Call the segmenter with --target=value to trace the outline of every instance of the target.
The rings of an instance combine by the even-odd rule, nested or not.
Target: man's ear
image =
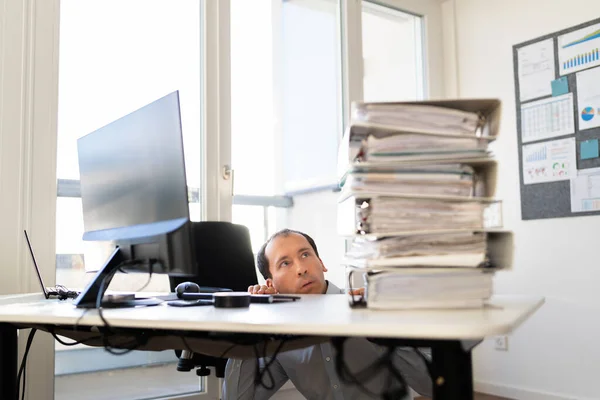
[[[270,278],[266,279],[266,286],[269,287],[274,287],[273,282],[274,281]]]
[[[323,271],[323,272],[327,272],[328,271],[326,267],[325,268],[324,264],[320,258],[319,258]]]

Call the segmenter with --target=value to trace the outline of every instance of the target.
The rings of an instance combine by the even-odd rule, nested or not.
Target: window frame
[[[423,95],[424,100],[431,99],[440,99],[445,97],[447,89],[444,86],[444,43],[443,39],[444,27],[442,16],[442,2],[439,0],[361,0],[366,3],[370,3],[422,17],[422,29],[424,85]]]

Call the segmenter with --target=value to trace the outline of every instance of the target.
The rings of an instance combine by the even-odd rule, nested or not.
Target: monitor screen
[[[110,234],[113,239],[128,234],[128,228],[159,222],[163,222],[162,228],[166,228],[170,221],[189,220],[189,213],[178,92],[173,92],[79,139],[78,144],[79,165],[84,216],[84,239],[93,240],[102,235]]]
[[[83,241],[99,241],[122,250],[125,257],[130,259],[143,258],[159,259],[163,270],[153,271],[187,275],[194,271],[188,201],[182,133],[178,92],[173,92],[77,140],[84,225]],[[136,270],[132,263],[129,270]]]

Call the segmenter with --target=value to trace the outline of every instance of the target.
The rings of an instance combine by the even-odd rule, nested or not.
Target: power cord
[[[271,365],[275,362],[278,355],[283,347],[287,341],[287,339],[282,339],[272,355],[267,362],[267,350],[268,342],[264,340],[263,350],[263,354],[261,358],[260,356],[257,344],[254,344],[253,347],[256,358],[256,370],[255,377],[254,381],[255,385],[262,385],[265,389],[270,390],[274,389],[275,385],[275,381],[271,371],[270,370]],[[264,376],[266,372],[271,383],[268,386],[264,381]],[[261,371],[260,364],[260,359],[265,360],[265,364]]]
[[[150,283],[153,271],[153,265],[159,261],[156,259],[152,259],[142,260],[136,259],[123,262],[110,274],[107,274],[101,281],[95,305],[98,310],[99,316],[103,322],[105,331],[102,336],[104,348],[108,352],[113,355],[125,355],[132,351],[136,350],[147,342],[147,338],[142,336],[133,335],[133,340],[128,343],[120,345],[119,348],[114,348],[109,341],[109,337],[114,334],[114,332],[111,326],[104,316],[102,304],[102,298],[107,286],[114,275],[118,271],[123,267],[128,265],[143,264],[148,264],[149,276],[148,280],[138,291],[143,290]]]
[[[21,363],[18,373],[17,378],[17,392],[16,390],[17,395],[17,399],[19,399],[19,394],[22,393],[21,399],[24,400],[25,396],[26,380],[26,367],[28,355],[30,349],[37,329],[33,328],[30,332],[27,339],[26,346]],[[22,387],[23,387],[22,392],[20,391],[21,385],[21,377],[23,378],[23,382]]]
[[[395,346],[388,346],[384,355],[367,367],[355,374],[350,371],[344,360],[344,343],[348,338],[333,337],[331,341],[337,353],[335,360],[336,371],[342,382],[355,385],[364,393],[372,397],[380,397],[385,400],[390,400],[404,397],[408,392],[408,386],[400,371],[395,366],[393,361],[395,350]],[[391,375],[387,378],[387,388],[381,393],[375,393],[366,388],[362,382],[366,382],[372,380],[383,368],[387,368]],[[399,385],[393,388],[393,377]]]
[[[352,282],[352,278],[355,271],[354,270],[350,270],[348,274],[348,287],[350,295],[351,300],[350,305],[352,307],[358,307],[365,306],[367,301],[365,296],[366,292],[366,287],[365,290],[365,294],[356,295],[352,294],[354,290],[353,287]],[[355,296],[360,296],[358,301],[355,298]]]

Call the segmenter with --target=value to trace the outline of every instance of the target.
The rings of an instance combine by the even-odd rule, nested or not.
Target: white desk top
[[[363,309],[350,309],[346,295],[304,295],[300,301],[274,304],[253,304],[247,309],[219,309],[211,306],[191,307],[172,307],[165,305],[132,309],[104,309],[104,316],[114,327],[196,331],[312,335],[325,336],[346,336],[458,340],[481,339],[485,337],[510,333],[543,304],[543,299],[539,297],[511,296],[495,296],[484,309],[464,310],[378,311]],[[102,326],[97,310],[83,310],[75,308],[70,301],[46,300],[39,294],[0,296],[0,322],[31,324],[50,324],[92,326]]]

